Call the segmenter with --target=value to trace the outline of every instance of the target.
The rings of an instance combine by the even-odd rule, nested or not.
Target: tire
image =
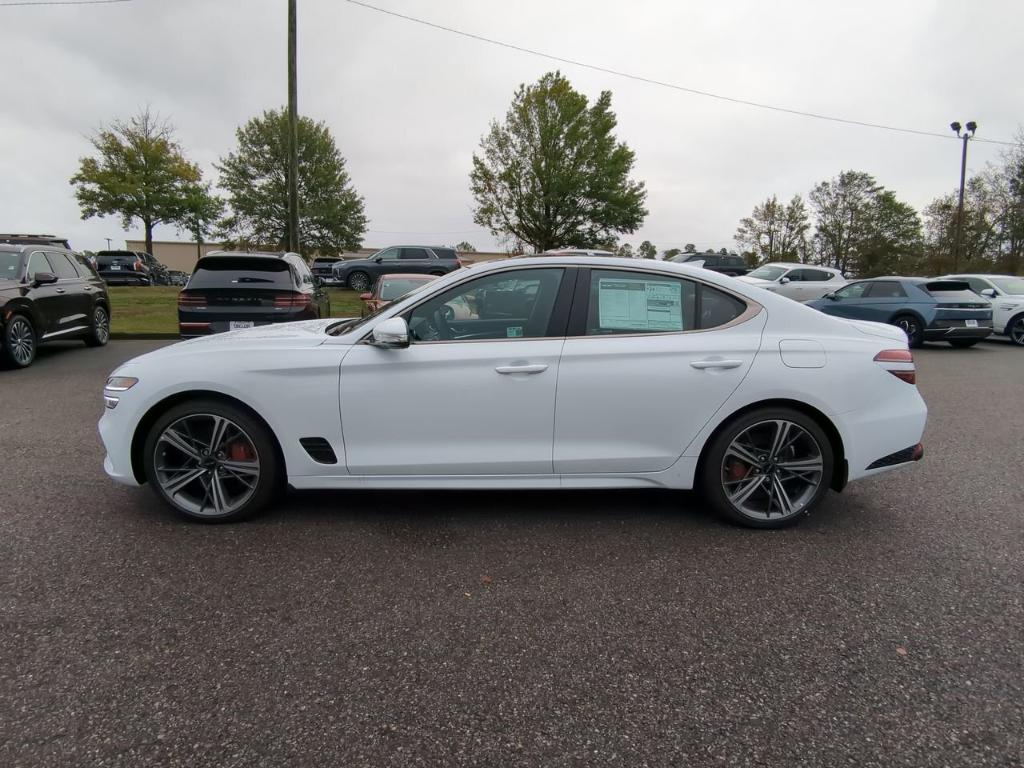
[[[6,364],[13,368],[27,368],[35,359],[38,346],[38,337],[30,319],[23,314],[13,314],[3,329],[3,338],[0,344],[0,356]]]
[[[907,334],[909,348],[920,348],[924,342],[923,329],[921,322],[916,316],[907,314],[895,316],[890,323],[900,328]]]
[[[1007,336],[1013,344],[1024,347],[1024,314],[1020,314],[1015,316],[1008,322],[1005,330]]]
[[[104,346],[108,343],[110,336],[110,322],[109,313],[103,305],[98,305],[94,308],[90,331],[84,339],[85,344],[90,347],[100,347]]]
[[[951,339],[947,341],[953,348],[969,348],[974,346],[979,343],[980,339]]]
[[[369,290],[371,283],[370,277],[366,272],[360,271],[356,271],[349,275],[347,282],[348,288],[359,293]]]
[[[831,444],[821,427],[809,416],[790,408],[761,408],[743,415],[727,423],[705,448],[698,478],[698,488],[717,513],[734,523],[753,528],[775,529],[789,526],[811,513],[827,493],[833,473],[834,457]],[[780,425],[785,425],[781,435],[781,449],[772,457],[772,443],[779,439]],[[741,455],[750,457],[751,461],[743,461]]]
[[[182,403],[170,409],[156,420],[145,440],[143,460],[145,475],[156,495],[178,513],[189,519],[209,523],[240,521],[261,511],[276,495],[283,472],[273,436],[263,422],[241,408],[215,400],[199,399]],[[221,429],[219,443],[209,450],[216,429]],[[210,481],[215,478],[217,491]]]

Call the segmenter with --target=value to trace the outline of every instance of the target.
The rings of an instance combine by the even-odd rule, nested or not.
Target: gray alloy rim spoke
[[[1011,337],[1014,342],[1018,344],[1024,344],[1024,319],[1015,324],[1011,332]]]
[[[101,309],[97,309],[94,316],[97,337],[102,341],[107,338],[109,331],[108,320],[105,312]]]
[[[722,487],[729,502],[743,515],[762,520],[783,519],[800,513],[815,496],[824,480],[824,458],[820,446],[814,436],[797,423],[784,419],[773,419],[755,423],[734,437],[724,454],[721,467]]]
[[[168,443],[183,453],[191,459],[197,461],[202,458],[200,451],[191,440],[173,429],[169,427],[160,437],[160,441]]]
[[[178,507],[194,515],[218,517],[232,513],[245,505],[256,491],[260,480],[259,456],[251,438],[238,424],[218,414],[194,414],[181,418],[167,426],[157,439],[153,464],[157,482],[164,493]]]
[[[31,357],[34,345],[34,340],[31,329],[23,320],[17,320],[10,326],[9,333],[9,339],[12,356],[20,364],[26,363]]]

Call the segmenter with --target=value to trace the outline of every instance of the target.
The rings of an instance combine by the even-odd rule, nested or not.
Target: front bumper
[[[116,409],[106,408],[98,424],[98,430],[106,452],[103,464],[104,471],[113,480],[123,485],[132,486],[140,485],[134,474],[131,457],[131,445],[134,434],[130,426],[133,424],[130,401],[127,405],[123,396]]]

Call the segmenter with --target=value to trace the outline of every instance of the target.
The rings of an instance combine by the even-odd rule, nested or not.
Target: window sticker
[[[599,278],[599,327],[604,330],[683,331],[681,283],[677,281],[629,280],[610,278]]]
[[[522,337],[524,332],[523,327],[519,326],[509,326],[506,330],[507,337],[511,338],[518,337]]]

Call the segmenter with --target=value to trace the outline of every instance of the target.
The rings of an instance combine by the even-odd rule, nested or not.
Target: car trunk
[[[974,293],[967,282],[952,280],[938,280],[925,283],[924,288],[937,302],[934,326],[948,328],[962,326],[991,326],[992,322],[991,304]]]

